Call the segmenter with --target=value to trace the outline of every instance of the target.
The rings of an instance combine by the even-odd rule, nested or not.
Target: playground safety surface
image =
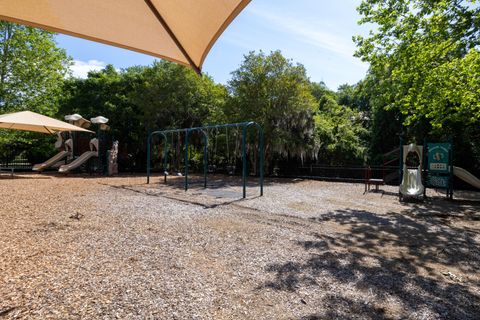
[[[156,176],[148,186],[144,177],[123,176],[112,178],[39,174],[35,175],[20,175],[13,179],[0,179],[1,204],[0,209],[0,318],[71,319],[121,318],[186,319],[479,319],[480,312],[480,193],[462,194],[466,199],[449,202],[433,191],[426,202],[399,203],[395,187],[385,186],[382,193],[363,194],[364,185],[315,181],[266,179],[265,197],[258,197],[258,188],[250,180],[246,200],[241,199],[241,183],[237,178],[211,177],[207,191],[194,183],[188,192],[183,191],[181,177],[170,179],[168,185],[159,184],[160,178]]]

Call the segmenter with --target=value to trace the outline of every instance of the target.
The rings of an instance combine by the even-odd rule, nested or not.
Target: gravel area
[[[247,199],[241,199],[241,188],[236,178],[212,177],[206,190],[199,186],[200,177],[193,177],[194,185],[188,192],[183,192],[182,178],[171,178],[167,185],[159,184],[160,178],[155,176],[148,186],[144,177],[122,176],[113,178],[24,174],[12,179],[0,177],[0,318],[19,319],[281,319],[480,319],[480,193],[461,193],[463,200],[447,201],[432,190],[427,201],[399,203],[395,187],[382,187],[383,193],[365,193],[363,184],[277,179],[266,180],[264,197],[258,197],[258,186],[250,180]]]

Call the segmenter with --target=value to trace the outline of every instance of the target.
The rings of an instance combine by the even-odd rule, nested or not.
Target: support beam
[[[176,45],[185,57],[189,63],[191,67],[195,70],[198,75],[201,75],[201,69],[195,63],[190,56],[186,50],[173,31],[164,19],[153,3],[149,0],[144,0],[147,5],[154,15],[170,36]]]

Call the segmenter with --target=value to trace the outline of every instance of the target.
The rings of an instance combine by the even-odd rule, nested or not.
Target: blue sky
[[[267,53],[273,50],[281,50],[284,56],[304,65],[311,81],[324,81],[330,89],[335,89],[343,83],[354,84],[365,76],[368,65],[353,57],[355,46],[351,39],[353,35],[366,34],[369,30],[357,24],[359,17],[355,9],[361,0],[343,0],[339,1],[321,0],[253,0],[248,6],[226,30],[213,47],[204,63],[203,71],[213,77],[216,82],[225,83],[231,78],[230,73],[240,65],[243,59],[243,55],[249,52],[262,50]],[[135,65],[147,65],[155,61],[153,57],[64,35],[57,35],[57,41],[76,62],[72,69],[75,76],[85,77],[88,71],[101,69],[109,62],[117,68],[123,68]]]

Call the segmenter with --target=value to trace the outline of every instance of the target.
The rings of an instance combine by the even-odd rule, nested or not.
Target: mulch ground
[[[459,193],[463,200],[445,201],[438,192],[430,191],[428,200],[399,203],[395,187],[383,187],[383,193],[363,193],[364,185],[314,181],[267,179],[264,197],[258,197],[258,185],[250,180],[247,199],[241,199],[240,181],[234,178],[211,177],[208,190],[201,189],[199,176],[188,192],[183,192],[182,177],[170,179],[167,185],[159,184],[160,178],[156,176],[148,186],[144,177],[125,176],[110,178],[39,174],[35,175],[20,175],[13,179],[0,177],[0,318],[69,319],[334,319],[480,319],[480,193]]]

